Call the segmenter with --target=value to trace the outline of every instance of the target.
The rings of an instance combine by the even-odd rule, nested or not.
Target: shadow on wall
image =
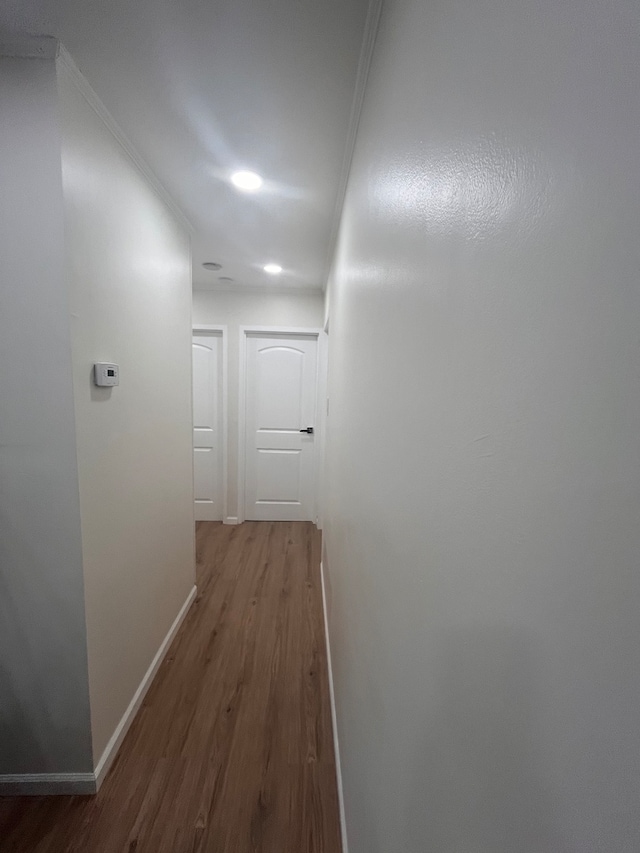
[[[50,719],[51,698],[46,695],[45,682],[55,685],[56,675],[44,668],[48,665],[40,659],[30,641],[30,628],[35,617],[29,605],[38,600],[40,591],[37,580],[24,572],[20,588],[16,591],[15,585],[6,584],[0,572],[0,642],[7,648],[19,648],[21,659],[21,669],[11,672],[0,662],[0,773],[16,773],[29,772],[34,767],[48,769],[46,744],[56,723]],[[38,614],[37,620],[49,649],[58,649],[58,619],[63,624],[72,624],[72,614],[65,612],[64,601],[49,589],[45,595],[50,607]],[[34,714],[33,705],[40,710]]]
[[[95,384],[94,377],[94,366],[91,365],[89,373],[89,384],[91,400],[95,402],[105,402],[110,400],[112,395],[112,387],[100,387]]]
[[[46,759],[46,754],[39,741],[32,731],[35,727],[29,719],[28,711],[25,704],[21,703],[16,693],[15,685],[9,672],[0,663],[0,695],[2,699],[0,706],[0,731],[7,732],[16,732],[27,725],[31,736],[22,742],[16,737],[3,737],[0,746],[0,765],[4,768],[9,768],[6,773],[19,772],[24,763],[28,766],[42,766]]]
[[[418,830],[405,837],[401,850],[427,853],[561,853],[564,848],[556,828],[550,792],[546,790],[536,749],[535,678],[529,647],[530,640],[508,627],[502,628],[492,626],[454,631],[433,658],[439,662],[435,684],[439,701],[429,720],[422,748],[416,751],[406,789],[414,793],[403,826]]]

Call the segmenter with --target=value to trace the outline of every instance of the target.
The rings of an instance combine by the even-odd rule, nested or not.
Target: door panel
[[[256,388],[258,396],[256,414],[258,427],[262,429],[288,429],[293,424],[301,422],[302,389],[304,378],[305,352],[291,346],[267,347],[259,349],[257,357],[258,374]]]
[[[262,333],[246,335],[245,517],[249,520],[315,520],[316,437],[299,431],[315,424],[318,336]]]
[[[195,516],[196,520],[222,520],[221,391],[222,343],[221,332],[193,335],[193,438],[194,452],[193,456]]]
[[[215,449],[211,447],[194,447],[194,495],[196,503],[208,502],[212,503],[216,500],[215,487],[217,471],[217,466],[215,456]]]
[[[302,501],[301,488],[301,451],[287,449],[283,450],[259,448],[257,452],[256,491],[256,498],[259,503],[266,503],[270,502],[298,504]]]

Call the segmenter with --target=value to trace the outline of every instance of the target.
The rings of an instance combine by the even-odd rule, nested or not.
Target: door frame
[[[221,412],[221,432],[220,441],[221,445],[222,479],[221,489],[222,497],[222,521],[226,523],[228,516],[228,391],[228,342],[227,325],[217,325],[193,323],[192,328],[192,343],[194,335],[221,335],[221,352],[222,356],[220,400]],[[191,375],[192,392],[193,394],[193,371]],[[193,414],[192,416],[192,437],[193,435]]]
[[[238,482],[237,486],[238,504],[238,523],[242,523],[245,518],[246,428],[247,380],[246,382],[247,360],[246,352],[248,336],[252,334],[294,335],[314,338],[318,341],[316,390],[316,423],[315,427],[316,445],[315,498],[315,524],[320,528],[322,519],[321,488],[321,477],[323,458],[325,423],[325,404],[327,368],[327,336],[323,328],[317,327],[302,327],[247,325],[240,325],[239,330],[239,383],[238,406]]]

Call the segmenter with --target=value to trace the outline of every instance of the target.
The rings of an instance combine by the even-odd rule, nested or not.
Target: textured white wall
[[[331,628],[350,853],[600,853],[640,849],[640,571],[640,393],[640,286],[638,129],[640,125],[640,18],[636,1],[386,0],[373,60],[344,211],[331,288],[329,458],[327,555],[333,594]]]
[[[55,67],[54,60],[0,58],[0,376],[0,774],[85,772],[92,770],[77,468],[75,443],[70,334],[63,239],[62,186]]]
[[[62,114],[65,221],[70,274],[74,386],[88,640],[89,677],[94,758],[97,762],[195,581],[191,428],[191,288],[189,239],[102,120],[96,114],[62,64],[59,83]],[[94,361],[114,361],[120,365],[120,385],[112,389],[95,388],[90,377]]]
[[[283,326],[317,328],[322,328],[324,315],[323,298],[320,293],[278,293],[266,294],[205,291],[195,290],[193,294],[193,322],[212,325],[226,325],[228,336],[228,446],[227,451],[228,473],[228,488],[227,503],[229,516],[238,517],[237,467],[238,463],[238,399],[239,377],[239,330],[241,325]]]

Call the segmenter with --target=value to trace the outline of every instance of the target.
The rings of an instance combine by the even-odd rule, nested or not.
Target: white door
[[[318,336],[274,333],[248,333],[246,337],[245,482],[245,518],[249,520],[315,520],[316,435],[315,427],[318,362]]]
[[[222,423],[221,400],[222,376],[222,332],[194,333],[192,350],[193,358],[193,451],[195,520],[222,520],[223,515],[222,500]]]

